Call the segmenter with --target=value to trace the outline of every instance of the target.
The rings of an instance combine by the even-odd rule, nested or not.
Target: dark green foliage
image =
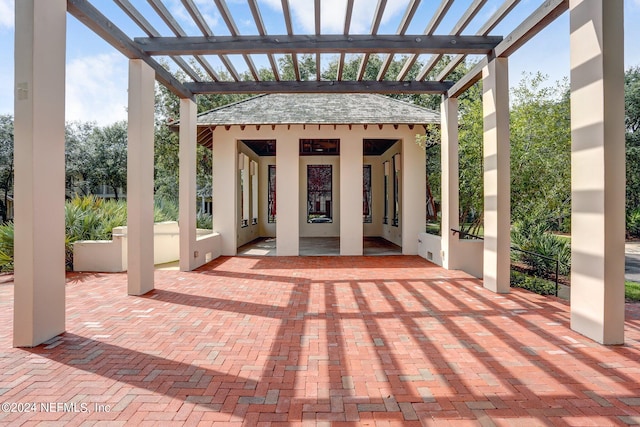
[[[640,208],[627,212],[626,221],[626,228],[628,235],[635,237],[640,237]]]
[[[204,212],[198,212],[196,218],[196,227],[199,229],[206,229],[210,230],[213,228],[212,221],[212,215]]]
[[[512,251],[512,256],[514,260],[526,264],[535,274],[547,277],[554,276],[556,267],[555,259],[560,261],[559,272],[562,275],[568,275],[570,271],[571,253],[570,244],[567,239],[563,239],[549,232],[548,225],[533,218],[518,221],[513,225],[511,233],[511,242],[513,247],[521,250],[539,254],[551,259],[542,258],[538,256],[516,251]]]
[[[13,189],[13,142],[14,136],[13,117],[9,115],[0,115],[0,204],[0,221],[7,219],[7,211],[8,199]]]
[[[634,302],[640,302],[640,283],[633,282],[627,281],[625,284],[625,297],[627,301]]]
[[[8,222],[0,225],[0,272],[4,272],[13,271],[14,265],[14,227],[13,222]]]
[[[555,283],[538,277],[531,276],[514,271],[511,271],[511,278],[510,282],[512,287],[518,287],[542,295],[555,295]]]

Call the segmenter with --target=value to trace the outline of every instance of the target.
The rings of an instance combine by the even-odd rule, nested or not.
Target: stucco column
[[[425,166],[425,151],[415,142],[415,134],[403,136],[402,144],[400,172],[401,190],[400,224],[402,232],[402,254],[407,255],[418,255],[418,235],[425,232],[426,222],[426,189]]]
[[[459,255],[456,249],[459,241],[458,235],[454,236],[451,229],[459,230],[459,181],[458,134],[458,99],[444,97],[441,106],[441,216],[442,220],[441,227],[442,266],[447,269],[458,269],[458,263],[457,259]]]
[[[224,128],[219,128],[213,132],[212,164],[213,170],[213,201],[212,205],[213,219],[213,231],[220,233],[222,245],[221,254],[227,256],[234,256],[237,252],[237,229],[241,220],[237,211],[238,179],[239,171],[237,141],[228,137]]]
[[[342,140],[340,146],[340,241],[340,255],[363,255],[363,249],[363,166],[363,138],[355,138],[350,134]]]
[[[180,99],[179,162],[179,222],[180,244],[180,259],[179,263],[181,271],[192,271],[195,267],[195,259],[194,254],[196,243],[196,181],[197,111],[197,104],[189,99]]]
[[[65,65],[66,33],[66,0],[39,1],[35,0],[20,0],[15,3],[15,110],[14,133],[15,191],[15,225],[14,254],[15,266],[14,327],[13,346],[31,348],[65,331],[65,228],[64,205],[65,183]]]
[[[277,256],[297,256],[299,252],[299,217],[300,213],[299,200],[300,170],[299,161],[299,141],[295,133],[289,131],[283,132],[281,137],[277,139],[276,154],[276,186],[277,208],[276,231]]]
[[[154,289],[154,237],[153,233],[154,219],[154,95],[155,71],[141,60],[129,60],[128,117],[127,202],[128,262],[128,295],[142,295]]]
[[[510,158],[508,62],[507,58],[497,58],[490,61],[483,71],[484,160],[484,251],[483,274],[484,287],[498,293],[508,293],[510,288]]]
[[[572,220],[571,328],[598,342],[605,344],[622,344],[624,340],[624,281],[625,179],[623,21],[623,0],[570,0],[572,168]]]

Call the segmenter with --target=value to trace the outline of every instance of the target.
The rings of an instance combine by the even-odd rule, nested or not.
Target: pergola
[[[395,34],[378,33],[388,0],[377,0],[369,34],[353,34],[350,25],[355,0],[347,0],[343,34],[321,34],[321,0],[309,1],[309,12],[315,16],[315,34],[294,34],[289,0],[281,0],[287,34],[267,34],[256,0],[248,0],[251,16],[233,16],[224,0],[213,0],[230,34],[215,37],[206,18],[193,0],[182,0],[182,6],[201,33],[189,35],[161,0],[147,1],[173,34],[161,34],[130,0],[113,0],[147,37],[134,37],[124,31],[124,23],[110,21],[101,10],[102,2],[79,0],[21,0],[16,2],[15,121],[15,276],[14,346],[35,346],[65,331],[64,194],[64,166],[66,13],[70,13],[130,59],[128,119],[128,292],[138,296],[153,289],[153,180],[154,89],[155,79],[181,98],[180,157],[180,209],[182,270],[195,268],[188,261],[195,245],[195,207],[196,93],[299,93],[303,92],[432,93],[442,94],[442,252],[444,268],[455,269],[459,265],[458,240],[448,230],[458,228],[458,119],[457,98],[472,85],[482,79],[484,118],[484,287],[501,294],[509,291],[510,213],[510,178],[508,57],[562,13],[570,12],[572,164],[572,247],[571,328],[602,344],[621,344],[624,340],[624,131],[623,0],[545,0],[509,34],[493,35],[496,26],[512,13],[519,0],[506,0],[474,35],[465,35],[465,30],[487,1],[474,0],[448,35],[435,32],[456,1],[442,0],[432,16],[419,16],[420,0],[411,0]],[[314,81],[302,81],[297,60],[302,53],[315,55],[317,75]],[[483,54],[483,59],[459,81],[446,80],[468,54]],[[322,80],[320,59],[322,54],[337,54],[340,62],[335,80]],[[290,54],[297,79],[288,81],[282,79],[274,55]],[[373,53],[383,55],[383,64],[376,80],[363,80],[366,63]],[[267,55],[275,79],[262,81],[252,58],[254,54]],[[362,59],[356,80],[343,79],[345,56],[357,54]],[[168,56],[190,79],[179,82],[156,57]],[[243,81],[228,56],[240,54],[253,79]],[[239,19],[253,19],[259,35],[241,35],[235,22]],[[224,82],[208,61],[206,55],[218,56],[232,80]],[[414,80],[406,77],[419,55],[433,55]],[[409,55],[399,75],[389,75],[389,65],[396,55]],[[454,55],[452,61],[432,80],[426,78],[445,55]],[[422,34],[407,34],[410,23],[418,19],[428,24]],[[186,59],[193,56],[200,72]]]

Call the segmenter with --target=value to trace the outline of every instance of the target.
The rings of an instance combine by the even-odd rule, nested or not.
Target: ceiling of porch
[[[115,0],[116,9],[102,1],[67,0],[67,10],[128,58],[143,60],[155,70],[157,79],[179,97],[193,99],[195,94],[214,93],[433,93],[456,97],[481,78],[481,69],[491,57],[507,57],[561,14],[568,9],[568,0],[539,0],[538,7],[523,20],[518,8],[526,3],[519,0],[442,0],[438,1],[404,0],[371,0],[369,29],[364,31],[353,24],[354,13],[363,13],[358,0],[344,0],[338,3],[342,10],[328,10],[329,0],[305,0],[306,14],[296,13],[299,0],[247,0],[246,4],[238,2],[190,0]],[[402,7],[396,32],[382,31],[385,16]],[[477,63],[466,75],[456,78],[455,68],[471,55]],[[382,60],[376,78],[366,78],[365,71],[374,54]],[[356,58],[359,65],[355,78],[346,78],[345,64]],[[281,63],[290,62],[294,72],[291,78],[284,75]],[[312,62],[311,76],[302,72],[301,61]],[[212,29],[218,21],[223,22],[225,30],[215,35]],[[271,18],[275,9],[280,24],[265,19],[267,7]],[[327,63],[337,61],[335,73],[327,75]],[[402,65],[399,70],[391,64],[399,60]],[[313,21],[306,28],[303,21]],[[335,30],[337,19],[340,31]],[[326,25],[329,20],[335,25]]]

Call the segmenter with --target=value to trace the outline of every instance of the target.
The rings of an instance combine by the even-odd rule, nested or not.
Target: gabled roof
[[[440,124],[440,114],[435,111],[386,96],[374,94],[269,94],[254,97],[235,103],[226,105],[200,114],[197,121],[198,126],[258,125],[343,124],[364,124],[417,125]]]

